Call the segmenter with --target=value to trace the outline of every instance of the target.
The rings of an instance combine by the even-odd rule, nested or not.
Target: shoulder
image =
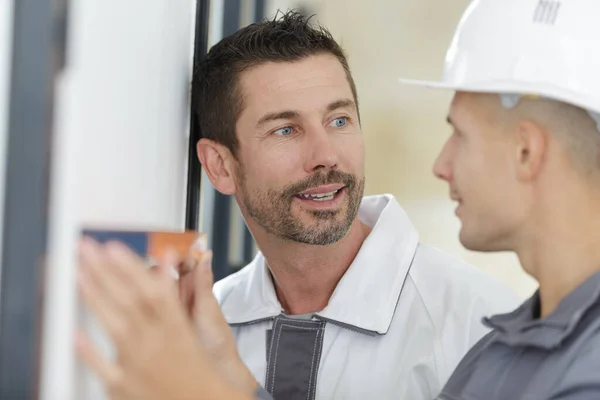
[[[594,378],[600,389],[600,321],[596,321],[593,328],[591,328],[589,334],[584,336],[581,344],[578,348],[570,365],[565,365],[565,370],[568,371],[567,376],[572,374],[572,377],[589,375],[589,373],[593,373]]]
[[[257,267],[257,260],[256,259],[237,272],[222,279],[215,283],[213,287],[213,293],[220,305],[223,304],[231,294],[238,290],[244,290],[243,286],[247,286],[250,282],[253,274]]]
[[[489,274],[470,265],[449,254],[428,245],[419,244],[409,275],[418,292],[434,323],[441,329],[440,325],[462,326],[464,330],[475,330],[474,339],[480,338],[485,332],[481,319],[486,316],[504,313],[514,310],[521,302],[515,291],[507,285]]]
[[[482,300],[488,303],[494,313],[500,313],[511,311],[519,305],[521,301],[514,290],[510,286],[487,273],[451,255],[431,246],[419,244],[410,273],[412,279],[419,290],[428,301],[441,298],[460,304],[471,303],[476,300]]]
[[[575,400],[584,400],[595,398],[600,398],[600,354],[600,321],[597,317],[600,313],[600,305],[594,311],[594,320],[586,327],[586,331],[581,333],[577,340],[577,345],[572,345],[573,351],[566,351],[561,360],[556,360],[553,367],[558,369],[554,375],[560,377],[548,398],[554,399]]]

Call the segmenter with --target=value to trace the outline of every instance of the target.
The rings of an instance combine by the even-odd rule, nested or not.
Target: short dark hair
[[[195,106],[193,111],[195,122],[200,131],[198,136],[212,140],[225,146],[236,156],[238,148],[238,141],[236,133],[236,123],[244,107],[243,99],[239,87],[240,74],[252,67],[268,62],[289,62],[298,61],[313,55],[324,54],[334,55],[343,66],[358,108],[358,97],[345,52],[327,29],[319,25],[309,25],[310,19],[293,10],[282,14],[281,18],[277,18],[279,11],[274,18],[249,25],[218,42],[198,64],[194,70],[192,88]]]

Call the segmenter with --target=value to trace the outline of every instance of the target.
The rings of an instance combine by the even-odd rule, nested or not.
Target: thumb
[[[226,359],[232,354],[231,349],[235,355],[235,345],[229,325],[222,313],[219,303],[213,294],[213,274],[211,266],[212,257],[212,253],[208,253],[200,262],[195,271],[195,295],[193,305],[193,317],[200,341],[204,348],[217,359]]]
[[[195,271],[195,290],[193,308],[194,319],[201,335],[206,328],[211,330],[215,328],[222,329],[226,326],[228,329],[228,325],[222,313],[219,305],[213,293],[213,289],[214,279],[212,269],[212,252],[208,251],[200,262]]]
[[[213,255],[212,251],[209,250],[204,252],[201,259],[194,272],[194,308],[196,313],[200,311],[204,308],[210,308],[212,299],[216,302],[212,293],[212,289],[214,282],[214,278],[212,268],[212,259]]]

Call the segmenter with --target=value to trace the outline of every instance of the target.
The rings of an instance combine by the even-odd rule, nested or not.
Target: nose
[[[452,140],[448,140],[445,144],[437,158],[434,163],[433,168],[433,172],[436,177],[447,182],[451,182],[453,179],[453,166],[454,148]]]
[[[334,140],[334,135],[322,127],[314,128],[306,135],[307,149],[304,169],[305,167],[306,172],[312,172],[318,169],[335,169],[338,164],[338,150],[335,145]]]

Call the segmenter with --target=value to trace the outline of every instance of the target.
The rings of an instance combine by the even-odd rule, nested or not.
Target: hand
[[[99,352],[85,333],[78,333],[77,352],[102,380],[111,399],[127,400],[248,399],[249,397],[236,391],[222,379],[210,365],[205,352],[198,344],[194,329],[181,306],[168,268],[178,262],[173,252],[169,252],[161,262],[158,270],[153,274],[147,270],[142,260],[125,246],[118,243],[110,243],[102,246],[88,238],[81,242],[81,266],[79,272],[79,286],[85,303],[97,317],[115,346],[117,353],[116,360],[110,361]]]
[[[211,363],[224,378],[244,392],[254,392],[258,386],[258,383],[244,364],[239,356],[234,338],[229,325],[221,312],[220,307],[212,292],[213,283],[212,262],[212,251],[204,252],[199,260],[188,259],[180,265],[179,291],[181,300],[195,326],[199,342],[204,348]]]
[[[254,392],[258,386],[258,384],[239,356],[233,334],[229,325],[222,314],[220,307],[212,291],[213,284],[212,259],[212,252],[208,254],[200,260],[197,267],[193,269],[191,273],[183,276],[180,286],[184,288],[193,284],[194,289],[191,298],[189,310],[196,329],[199,341],[206,351],[211,363],[223,377],[240,389],[246,392]]]

